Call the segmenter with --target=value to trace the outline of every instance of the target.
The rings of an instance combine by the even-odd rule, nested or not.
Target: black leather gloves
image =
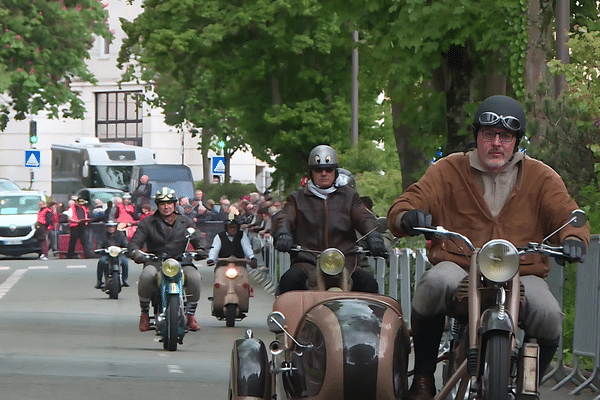
[[[216,262],[214,261],[216,260],[208,259],[207,262],[207,266],[214,266]]]
[[[275,249],[281,252],[288,252],[292,249],[293,245],[293,237],[290,233],[286,232],[282,232],[277,235],[275,239]]]
[[[253,269],[257,268],[258,264],[257,259],[255,258],[251,258],[248,263],[249,266]]]
[[[201,249],[197,249],[194,258],[194,260],[199,261],[204,259],[207,258],[207,254],[205,250]]]
[[[371,232],[366,238],[367,246],[371,252],[374,257],[381,257],[388,258],[388,253],[384,243],[384,241],[380,233],[376,232]]]
[[[566,260],[570,262],[579,262],[583,263],[585,260],[587,250],[587,246],[581,241],[577,239],[565,239],[562,243],[563,249],[563,253]]]
[[[146,260],[146,256],[142,254],[141,253],[137,248],[130,253],[130,258],[135,262],[139,264],[143,264]]]
[[[408,211],[402,216],[400,226],[408,235],[412,236],[416,236],[421,234],[423,232],[413,229],[416,227],[430,227],[432,223],[432,218],[431,214],[426,211],[418,209],[414,209]],[[431,235],[425,235],[425,237],[429,239]]]

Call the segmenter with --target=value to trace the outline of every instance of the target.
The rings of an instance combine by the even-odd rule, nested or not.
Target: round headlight
[[[227,278],[232,279],[236,278],[238,276],[238,272],[237,268],[231,267],[226,269],[225,274]]]
[[[108,252],[111,257],[117,257],[121,251],[121,248],[117,246],[109,246],[108,248]]]
[[[480,249],[477,255],[477,263],[483,276],[493,282],[499,283],[506,282],[513,278],[519,269],[520,259],[518,252],[515,246],[506,240],[500,239],[496,239],[488,242]]]
[[[343,269],[345,264],[345,256],[339,249],[331,248],[324,251],[319,258],[318,264],[321,269],[325,274],[332,275],[336,275],[340,273]]]
[[[164,261],[162,265],[162,270],[165,275],[169,277],[174,277],[178,273],[180,269],[180,265],[179,262],[174,259],[170,258]]]

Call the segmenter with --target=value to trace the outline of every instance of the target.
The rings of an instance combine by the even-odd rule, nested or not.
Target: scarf
[[[333,193],[337,188],[333,184],[331,187],[327,188],[320,188],[315,185],[312,181],[313,180],[309,180],[307,183],[308,190],[316,196],[324,200],[326,200],[329,194]]]

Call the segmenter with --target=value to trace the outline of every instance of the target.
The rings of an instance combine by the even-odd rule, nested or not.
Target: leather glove
[[[249,266],[253,269],[257,268],[258,264],[257,259],[255,258],[251,258],[248,263]]]
[[[130,258],[135,262],[139,264],[143,264],[146,260],[146,256],[142,254],[141,253],[137,248],[130,253]]]
[[[374,257],[379,257],[388,258],[388,253],[383,240],[382,236],[377,232],[371,232],[366,238],[367,246],[371,252]]]
[[[563,249],[564,259],[569,262],[579,262],[583,263],[585,261],[587,249],[585,243],[577,239],[565,239],[562,243]]]
[[[401,225],[402,230],[411,236],[417,236],[423,233],[413,228],[417,227],[431,227],[432,222],[432,218],[431,214],[426,211],[418,209],[414,209],[408,211],[402,216],[400,225]],[[432,236],[432,234],[425,234],[425,237],[429,240]]]
[[[208,257],[207,256],[206,252],[202,249],[198,249],[197,248],[196,253],[194,257],[194,260],[199,261],[204,259]]]
[[[292,249],[293,245],[293,237],[290,233],[285,232],[278,234],[275,241],[275,249],[281,252],[288,252]]]
[[[207,259],[207,266],[214,266],[216,264],[215,260],[209,259]]]

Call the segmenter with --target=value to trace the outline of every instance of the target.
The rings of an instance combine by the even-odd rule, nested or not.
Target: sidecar
[[[403,320],[401,308],[398,302],[390,297],[376,294],[353,292],[292,291],[282,294],[276,299],[268,322],[271,329],[276,335],[276,340],[270,344],[271,362],[267,357],[267,352],[261,340],[250,337],[252,332],[247,333],[247,338],[236,341],[232,355],[232,366],[229,399],[267,399],[276,394],[277,398],[336,399],[400,399],[407,388],[408,357],[410,352],[409,334]],[[250,382],[250,376],[265,383],[264,390],[255,390],[252,396],[245,395],[240,384]],[[273,380],[258,378],[272,375]]]

